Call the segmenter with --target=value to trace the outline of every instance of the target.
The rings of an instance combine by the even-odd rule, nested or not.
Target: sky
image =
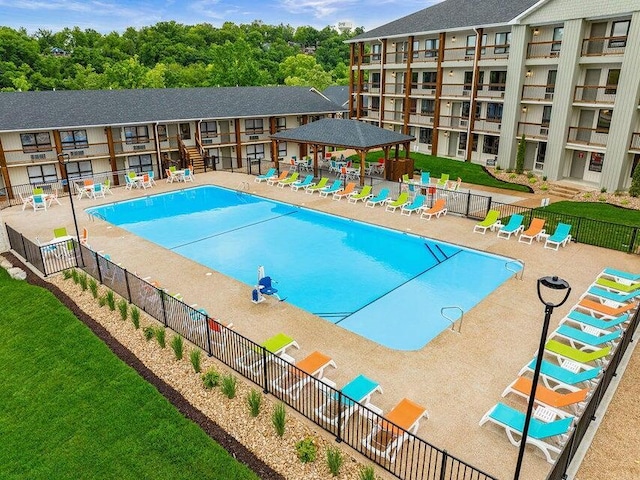
[[[59,31],[66,27],[78,26],[82,29],[93,29],[101,33],[122,32],[128,27],[138,28],[159,22],[173,20],[179,23],[190,25],[201,23],[209,23],[217,27],[228,21],[238,24],[261,20],[266,24],[275,25],[282,23],[296,27],[306,25],[319,29],[345,21],[351,21],[356,26],[361,26],[368,30],[428,7],[442,0],[250,0],[235,1],[216,0],[0,0],[0,25],[17,29],[23,27],[31,34],[40,29]]]

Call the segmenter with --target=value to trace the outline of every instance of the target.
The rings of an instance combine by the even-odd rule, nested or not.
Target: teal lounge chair
[[[545,243],[544,248],[552,249],[556,251],[558,250],[560,246],[565,247],[571,239],[570,231],[572,227],[570,224],[558,223],[554,234],[547,238]]]
[[[259,182],[265,181],[276,175],[277,169],[275,168],[270,168],[267,172],[261,175],[256,176],[254,180],[254,182],[261,183]]]
[[[615,281],[626,280],[632,282],[640,282],[640,274],[632,273],[612,268],[605,268],[601,274],[601,276],[605,276],[612,277]]]
[[[595,283],[603,287],[618,291],[619,292],[629,293],[633,292],[640,293],[640,282],[625,282],[627,281],[620,282],[601,277],[596,280]]]
[[[569,436],[568,434],[574,420],[574,416],[568,415],[549,422],[545,422],[537,419],[535,412],[530,421],[526,442],[540,449],[548,462],[553,464],[555,460],[551,454],[559,455],[564,444],[567,440]],[[520,444],[526,418],[525,414],[513,408],[502,403],[498,403],[481,418],[480,426],[489,421],[498,425],[504,428],[510,442],[515,446],[519,446]],[[555,437],[560,437],[558,442],[551,443],[546,440]],[[513,435],[517,435],[521,438],[517,439]],[[553,410],[554,413],[558,414],[558,410]]]
[[[359,375],[347,384],[341,389],[342,395],[335,392],[330,393],[327,397],[325,401],[316,411],[317,416],[325,422],[332,425],[337,426],[339,421],[344,426],[352,415],[358,408],[360,404],[370,409],[381,412],[381,410],[370,403],[371,395],[376,392],[382,393],[382,389],[379,384],[363,375]],[[340,404],[338,405],[339,398],[341,398]]]
[[[309,194],[313,194],[316,191],[320,191],[325,188],[328,182],[328,177],[322,177],[317,183],[309,185],[310,186],[305,187],[305,193]]]
[[[402,206],[401,211],[401,215],[405,215],[410,216],[412,213],[417,211],[423,207],[426,199],[426,195],[418,194],[413,201],[409,204]]]
[[[421,174],[421,178],[420,182],[421,186],[429,186],[430,184],[430,172],[422,172]]]
[[[496,228],[502,225],[500,219],[500,211],[492,209],[488,211],[486,216],[484,220],[474,226],[474,233],[478,233],[485,234],[487,229],[491,229],[492,231]]]
[[[595,384],[595,381],[602,371],[602,366],[597,366],[593,367],[578,363],[579,369],[578,373],[567,369],[543,359],[541,366],[540,375],[542,380],[546,387],[555,391],[562,388],[567,389],[566,385],[571,386],[583,383]],[[536,360],[535,357],[531,362],[523,367],[517,376],[522,376],[526,371],[534,372]]]
[[[348,202],[356,204],[357,202],[361,200],[365,201],[372,197],[372,185],[365,185],[360,192],[354,193],[348,196]]]
[[[629,321],[629,314],[626,313],[612,319],[607,320],[590,315],[573,309],[561,322],[562,323],[568,321],[594,327],[603,330],[607,330],[613,328],[623,328],[623,324]]]
[[[595,286],[591,286],[585,294],[586,295],[600,298],[614,301],[620,303],[625,303],[633,299],[640,294],[640,289],[629,293],[620,293]]]
[[[604,359],[611,353],[611,346],[604,347],[596,350],[588,351],[584,351],[562,343],[556,340],[550,339],[545,345],[545,351],[557,357],[559,360],[566,359],[586,365],[592,362],[604,363]]]
[[[319,190],[319,195],[323,197],[327,197],[330,193],[331,194],[335,193],[341,189],[343,183],[341,179],[336,179],[331,186],[323,188],[324,189]]]
[[[386,207],[386,212],[394,212],[398,208],[403,206],[409,202],[409,196],[408,192],[404,191],[405,192],[401,192],[397,199],[389,202]]]
[[[282,188],[294,184],[297,180],[299,176],[299,172],[293,172],[292,175],[282,180],[277,183],[277,187]]]
[[[565,324],[561,324],[551,335],[551,338],[558,337],[563,338],[570,342],[571,347],[581,350],[594,350],[599,347],[606,344],[612,344],[621,338],[622,330],[615,330],[612,332],[605,331],[588,326],[586,331],[579,328],[575,328]]]
[[[501,238],[510,239],[512,234],[518,235],[524,228],[523,223],[524,219],[523,215],[519,214],[513,214],[510,218],[508,223],[500,228],[496,237]]]
[[[382,188],[376,196],[372,198],[365,202],[365,206],[373,208],[377,205],[381,205],[385,203],[388,199],[390,192],[389,188]]]
[[[291,185],[291,189],[296,191],[301,188],[304,189],[309,186],[312,185],[314,177],[312,174],[310,174],[305,176],[305,178],[301,181],[297,181],[292,184]]]

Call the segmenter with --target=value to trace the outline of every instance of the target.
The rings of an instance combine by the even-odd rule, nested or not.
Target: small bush
[[[81,287],[82,291],[86,291],[88,287],[88,277],[86,273],[82,271],[82,273],[78,275],[78,282]]]
[[[166,332],[165,328],[156,328],[154,331],[155,337],[158,343],[161,348],[165,348],[166,346]]]
[[[526,139],[523,133],[519,142],[516,157],[516,173],[521,174],[523,173],[526,153]]]
[[[607,191],[606,187],[602,187],[600,191],[602,193],[606,193]]]
[[[518,177],[518,174],[514,173],[511,173],[508,178],[510,179],[514,179]]]
[[[359,476],[359,480],[375,480],[375,472],[373,467],[372,466],[368,466],[366,467],[360,471]]]
[[[585,193],[584,195],[583,193],[583,198],[585,199],[589,199],[592,198],[592,194],[590,193]]]
[[[190,361],[191,363],[195,373],[200,373],[201,371],[201,364],[202,352],[198,349],[193,349],[190,353]]]
[[[233,374],[229,374],[223,376],[221,380],[221,391],[227,398],[231,399],[235,398],[236,394],[237,386],[237,379]]]
[[[64,280],[68,280],[68,279],[72,278],[72,270],[68,269],[66,269],[62,271],[63,277]]]
[[[501,170],[501,169],[500,165],[496,165],[495,167],[495,171],[498,172],[502,171]]]
[[[96,299],[98,298],[98,285],[95,279],[91,278],[88,283],[88,286],[90,291],[93,298]]]
[[[77,284],[79,283],[79,275],[77,270],[73,269],[71,271],[71,277],[74,283]]]
[[[139,329],[140,325],[140,313],[139,309],[135,306],[131,306],[131,319],[135,329]]]
[[[108,307],[111,311],[115,311],[116,305],[115,295],[113,291],[112,290],[108,290],[106,294],[106,303]]]
[[[619,190],[617,190],[614,192],[614,196],[619,197],[619,196],[623,196],[624,194],[624,192]]]
[[[532,179],[530,178],[534,178],[537,176],[532,172],[530,171],[526,173],[527,178]]]
[[[104,307],[106,305],[107,301],[106,297],[99,297],[98,302],[98,303],[100,307]]]
[[[249,407],[251,417],[257,417],[260,411],[262,400],[262,393],[253,388],[247,396],[247,403]]]
[[[506,169],[505,172],[511,174],[509,173],[513,173],[513,169]]]
[[[314,441],[311,437],[306,437],[306,438],[296,443],[296,446],[295,446],[298,458],[303,463],[310,463],[315,461],[317,454],[317,450],[318,448]]]
[[[128,315],[128,305],[126,300],[125,299],[121,299],[117,304],[121,319],[123,321],[127,319]]]
[[[184,345],[183,338],[179,335],[172,337],[171,343],[171,347],[177,360],[181,360],[183,357]]]
[[[632,181],[631,185],[629,189],[629,196],[636,197],[640,196],[640,168],[636,165],[633,170],[632,177]]]
[[[543,185],[541,185],[540,188],[541,190],[546,191],[549,189],[549,186],[545,184]]]
[[[334,477],[338,475],[342,466],[344,462],[344,458],[340,449],[336,447],[329,447],[327,450],[327,465],[329,470]]]
[[[286,412],[284,403],[280,402],[275,407],[272,416],[272,423],[276,431],[276,433],[280,438],[284,435],[286,423]]]
[[[537,179],[535,176],[531,178],[529,178],[529,183],[533,185],[533,184],[537,183]]]
[[[221,378],[220,374],[216,370],[212,368],[202,375],[201,378],[203,382],[204,389],[211,389],[219,385],[220,385]]]
[[[547,181],[547,176],[545,175],[542,177],[543,181]]]
[[[146,340],[149,341],[155,336],[155,331],[154,327],[150,326],[146,326],[143,330],[143,334]]]
[[[600,202],[605,202],[607,201],[607,197],[603,195],[599,195],[601,196],[598,196],[597,200]]]
[[[630,203],[628,199],[624,199],[622,200],[621,200],[620,204],[623,205],[628,205]]]

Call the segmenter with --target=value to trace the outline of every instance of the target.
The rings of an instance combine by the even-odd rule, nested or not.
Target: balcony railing
[[[609,104],[613,104],[615,101],[617,85],[603,86],[589,86],[585,85],[581,86],[579,85],[575,87],[574,102],[587,103]]]
[[[501,120],[497,119],[479,118],[474,121],[473,130],[474,132],[499,134],[501,127]]]
[[[445,48],[443,61],[473,61],[474,57],[475,47],[468,47],[462,46],[464,47]]]
[[[468,127],[469,118],[460,116],[451,116],[441,115],[439,118],[439,127],[448,127],[461,130],[466,130]]]
[[[550,84],[548,85],[523,85],[522,98],[524,100],[528,100],[545,101],[552,102],[554,94],[555,85]]]
[[[631,139],[630,148],[628,149],[638,152],[640,152],[640,132],[634,132]]]
[[[596,37],[584,39],[582,47],[582,56],[593,56],[616,55],[623,55],[627,41],[627,36],[617,36],[615,37]]]
[[[510,45],[508,44],[498,44],[492,45],[483,46],[481,50],[481,60],[490,59],[496,59],[494,60],[503,59],[508,59],[509,55]]]
[[[520,137],[524,134],[526,138],[531,138],[548,139],[548,132],[549,128],[548,124],[542,124],[526,122],[518,122],[518,127],[517,136]]]
[[[427,95],[434,96],[436,93],[436,84],[432,83],[412,83],[411,85],[412,89],[410,93],[418,95]]]
[[[527,48],[527,58],[549,58],[558,57],[560,53],[561,47],[561,41],[546,41],[544,42],[529,42]]]
[[[575,127],[570,127],[569,130],[567,141],[569,143],[594,146],[606,146],[608,138],[608,131],[605,131],[591,128]]]
[[[428,49],[426,50],[414,50],[413,52],[412,63],[434,63],[438,61],[438,49]]]
[[[417,112],[411,114],[409,122],[413,125],[426,126],[433,126],[434,122],[434,113],[430,112],[424,113]]]
[[[441,96],[445,97],[462,97],[469,98],[471,95],[471,84],[442,84]]]
[[[404,115],[402,111],[394,110],[384,110],[384,120],[386,121],[390,121],[403,122],[404,118]]]
[[[404,94],[405,92],[405,84],[401,82],[395,82],[391,83],[385,83],[385,93],[388,94]]]
[[[504,97],[505,84],[490,83],[488,84],[479,84],[477,91],[477,98],[483,98],[500,99]]]

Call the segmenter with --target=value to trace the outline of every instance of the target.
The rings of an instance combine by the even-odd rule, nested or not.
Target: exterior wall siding
[[[639,10],[638,0],[552,0],[525,17],[520,21],[530,24],[540,24],[595,17],[605,17],[617,15],[624,15]]]

